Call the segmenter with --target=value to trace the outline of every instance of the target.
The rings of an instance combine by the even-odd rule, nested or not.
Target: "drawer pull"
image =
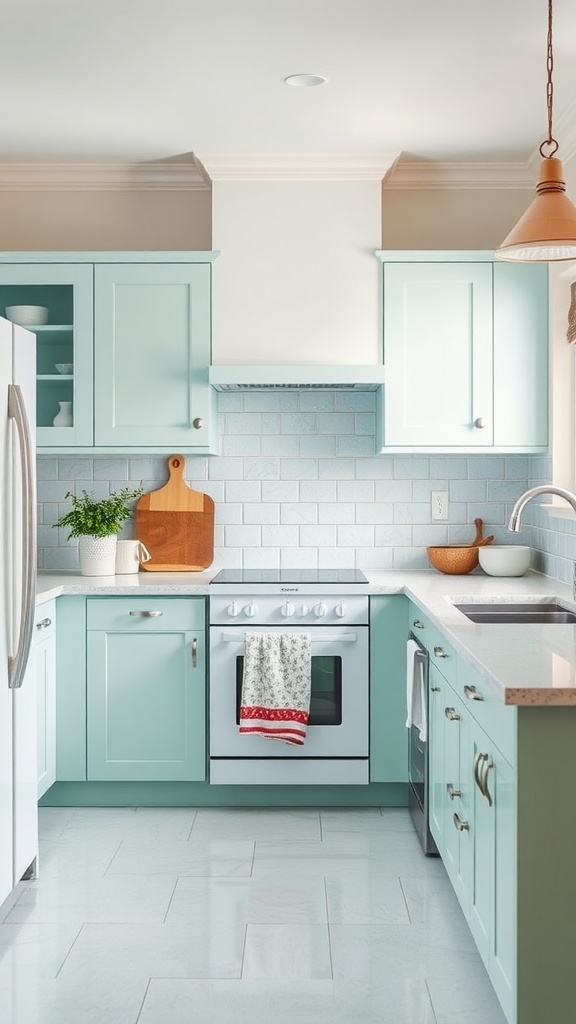
[[[469,830],[469,822],[462,820],[458,814],[454,812],[453,818],[453,822],[456,829],[460,832]]]
[[[130,616],[143,617],[150,617],[150,618],[163,616],[163,612],[158,610],[134,610],[129,612]]]
[[[445,707],[445,717],[450,721],[459,721],[461,717],[457,711],[452,707]]]
[[[440,690],[441,688],[437,686],[430,686],[431,692],[440,692]]]
[[[480,693],[476,690],[475,686],[471,685],[464,685],[464,692],[467,698],[471,700],[479,701],[483,701],[484,699]]]
[[[197,663],[198,643],[197,638],[193,638],[191,645],[191,652],[192,664],[195,669],[197,667]]]
[[[36,629],[40,629],[49,627],[52,623],[52,620],[49,618],[45,618],[36,623]]]
[[[448,658],[449,656],[450,655],[446,654],[442,647],[438,646],[434,646],[434,653],[435,657],[440,658]]]
[[[454,788],[450,782],[446,787],[449,798],[452,800],[456,798],[460,798],[462,795],[462,791]]]
[[[414,620],[413,623],[413,627],[419,629],[424,629],[425,627],[424,623],[423,623],[419,620]]]

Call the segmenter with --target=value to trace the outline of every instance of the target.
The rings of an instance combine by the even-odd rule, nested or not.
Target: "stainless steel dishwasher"
[[[429,777],[427,728],[421,731],[417,724],[413,723],[409,726],[408,749],[409,810],[424,853],[430,856],[439,854],[429,827]],[[414,683],[422,681],[424,717],[425,724],[429,724],[428,687],[428,677],[429,657],[428,652],[415,635],[410,632],[407,644],[407,673],[411,672]]]

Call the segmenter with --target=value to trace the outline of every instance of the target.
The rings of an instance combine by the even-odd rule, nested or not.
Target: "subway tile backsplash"
[[[342,568],[415,570],[428,568],[426,545],[469,542],[474,534],[473,519],[483,517],[485,533],[493,533],[498,543],[513,540],[505,527],[514,501],[528,486],[550,480],[548,458],[519,455],[375,455],[375,397],[373,393],[303,392],[220,394],[221,456],[187,456],[186,480],[192,487],[210,494],[216,502],[215,568]],[[125,486],[143,486],[147,492],[167,482],[166,457],[99,456],[95,457],[38,457],[39,569],[48,570],[78,569],[77,541],[67,541],[65,531],[51,526],[68,507],[66,491],[86,489],[100,496]],[[535,548],[534,567],[565,582],[571,579],[573,549],[576,556],[576,528],[570,520],[551,519],[537,507],[527,506],[519,541]],[[432,522],[430,494],[435,490],[449,491],[448,522]],[[122,536],[132,537],[132,523],[126,523]]]

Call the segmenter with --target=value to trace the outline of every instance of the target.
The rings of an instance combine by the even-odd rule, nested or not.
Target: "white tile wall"
[[[192,487],[210,494],[216,502],[216,546],[214,567],[391,568],[409,570],[428,568],[425,548],[430,544],[468,542],[474,535],[473,519],[482,516],[486,533],[494,533],[498,542],[511,542],[506,526],[513,502],[530,485],[550,479],[550,461],[542,457],[508,456],[375,455],[375,396],[371,393],[325,392],[221,394],[222,456],[187,458],[186,478]],[[51,525],[70,506],[64,497],[68,490],[88,490],[99,496],[126,486],[142,485],[147,492],[166,483],[166,457],[43,457],[38,458],[39,569],[77,569],[77,544]],[[541,549],[536,562],[540,570],[561,579],[570,578],[572,544],[576,555],[576,531],[568,521],[544,519],[536,508],[527,510],[520,541]],[[431,522],[430,491],[449,490],[449,520],[444,524]],[[132,536],[132,524],[127,523],[122,536]]]

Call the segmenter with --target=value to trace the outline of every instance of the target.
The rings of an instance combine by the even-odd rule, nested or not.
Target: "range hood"
[[[303,390],[310,389],[319,390],[376,391],[384,382],[384,366],[378,366],[276,365],[270,366],[237,365],[233,366],[211,366],[209,372],[209,381],[217,391],[232,392],[274,390]]]
[[[197,155],[212,183],[212,248],[220,253],[213,266],[211,385],[219,391],[326,389],[375,391],[384,383],[381,298],[381,264],[374,254],[381,246],[381,182],[399,154],[395,153],[366,154],[259,154]]]

